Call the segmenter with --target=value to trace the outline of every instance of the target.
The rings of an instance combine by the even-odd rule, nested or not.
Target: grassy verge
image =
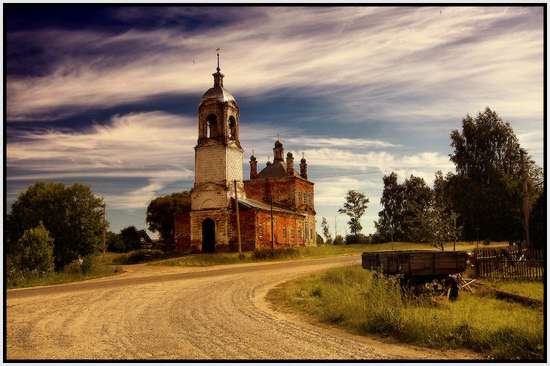
[[[462,292],[456,302],[433,302],[430,297],[420,298],[403,297],[397,281],[375,277],[372,272],[363,270],[359,265],[331,270],[323,274],[310,276],[288,282],[268,292],[268,300],[286,309],[305,313],[321,321],[337,325],[357,334],[375,334],[393,337],[397,340],[423,346],[442,348],[455,348],[466,347],[495,359],[544,359],[544,316],[542,310],[537,310],[513,303]]]
[[[544,285],[542,281],[489,281],[483,280],[482,283],[499,290],[522,296],[530,298],[541,301],[543,301],[544,297]]]
[[[244,252],[244,259],[239,259],[238,253],[191,254],[179,257],[155,262],[149,264],[155,264],[177,266],[205,266],[226,264],[249,263],[261,261],[301,259],[310,258],[318,258],[343,255],[359,254],[363,252],[390,250],[431,249],[437,250],[430,244],[399,242],[393,243],[371,244],[329,245],[321,245],[314,247],[306,247],[277,250],[269,255],[269,251],[261,251],[258,256],[258,252]],[[456,245],[456,250],[470,250],[476,247],[476,243],[464,242],[458,242]],[[447,243],[445,250],[453,250],[453,243]],[[491,243],[491,247],[502,245],[507,245],[504,243]]]
[[[38,276],[29,275],[16,278],[7,278],[7,288],[20,288],[36,286],[41,286],[59,284],[79,281],[103,277],[121,273],[122,269],[118,266],[111,265],[112,256],[105,256],[99,255],[94,260],[92,265],[84,272],[81,270],[74,264],[69,265],[62,272],[53,272]]]

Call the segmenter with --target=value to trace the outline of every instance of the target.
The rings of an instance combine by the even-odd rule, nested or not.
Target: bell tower
[[[244,198],[243,171],[243,151],[239,138],[239,108],[235,99],[223,86],[223,75],[220,71],[218,52],[218,63],[214,77],[214,86],[205,92],[198,107],[198,139],[195,148],[195,175],[194,184],[191,194],[191,244],[196,247],[203,245],[203,234],[200,229],[204,220],[209,219],[208,228],[213,226],[215,234],[208,232],[209,237],[214,237],[215,245],[209,249],[229,245],[232,207],[232,199],[235,195],[234,181],[237,180],[237,191],[240,198]]]

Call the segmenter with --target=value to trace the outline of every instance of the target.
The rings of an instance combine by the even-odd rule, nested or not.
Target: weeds
[[[378,277],[358,266],[353,266],[331,270],[322,275],[315,275],[289,282],[271,291],[267,297],[272,301],[305,312],[325,322],[336,324],[356,333],[363,334],[378,334],[393,337],[401,341],[438,348],[452,348],[465,347],[483,353],[488,354],[490,358],[511,360],[544,359],[544,316],[542,311],[495,299],[462,292],[456,302],[434,303],[429,297],[411,298],[403,295],[398,282],[382,276]]]

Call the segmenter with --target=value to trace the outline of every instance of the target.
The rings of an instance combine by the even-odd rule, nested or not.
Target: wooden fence
[[[506,279],[529,280],[539,280],[544,279],[546,252],[543,250],[508,248],[494,248],[490,249],[474,249],[473,258],[477,277],[491,279]]]

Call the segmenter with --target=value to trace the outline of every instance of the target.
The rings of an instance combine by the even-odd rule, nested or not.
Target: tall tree
[[[397,174],[393,172],[389,175],[385,175],[383,178],[384,188],[380,202],[383,208],[378,214],[379,218],[375,225],[377,231],[384,239],[392,241],[399,240],[403,237],[402,231],[403,195],[403,188],[397,181]]]
[[[352,234],[356,235],[361,232],[362,226],[360,223],[360,219],[366,211],[369,200],[363,193],[352,190],[349,190],[346,196],[346,201],[343,207],[338,210],[339,213],[348,215],[351,218],[348,222],[349,227]]]
[[[420,242],[425,241],[426,233],[423,232],[424,228],[420,223],[420,218],[430,207],[432,196],[432,190],[425,182],[423,178],[412,175],[403,183],[402,193],[403,193],[402,232],[405,240],[416,242]]]
[[[521,210],[522,185],[521,178],[521,151],[519,142],[509,123],[503,121],[497,113],[488,108],[474,118],[468,115],[463,119],[462,131],[454,130],[451,134],[451,146],[454,150],[450,155],[451,161],[455,164],[456,174],[447,175],[446,191],[453,210],[457,212],[464,228],[463,233],[466,240],[483,239],[518,241],[522,239]],[[541,180],[541,171],[530,157],[525,157],[529,178],[529,187],[536,188],[536,182]],[[538,194],[536,189],[529,189],[532,195]]]
[[[325,217],[322,217],[321,225],[321,227],[322,225],[323,235],[325,239],[325,243],[329,244],[332,243],[332,238],[330,232],[328,223]]]
[[[147,208],[147,213],[146,220],[149,230],[159,233],[164,244],[170,247],[174,244],[175,224],[175,214],[191,210],[191,199],[189,191],[184,191],[156,198],[150,202]]]
[[[78,258],[87,256],[102,246],[102,234],[106,224],[103,218],[103,199],[95,196],[87,185],[75,184],[69,186],[59,183],[49,183],[37,182],[19,195],[13,204],[7,218],[7,254],[11,255],[15,250],[17,242],[25,230],[36,227],[41,221],[54,240],[54,257],[56,270],[60,269],[65,265]]]

